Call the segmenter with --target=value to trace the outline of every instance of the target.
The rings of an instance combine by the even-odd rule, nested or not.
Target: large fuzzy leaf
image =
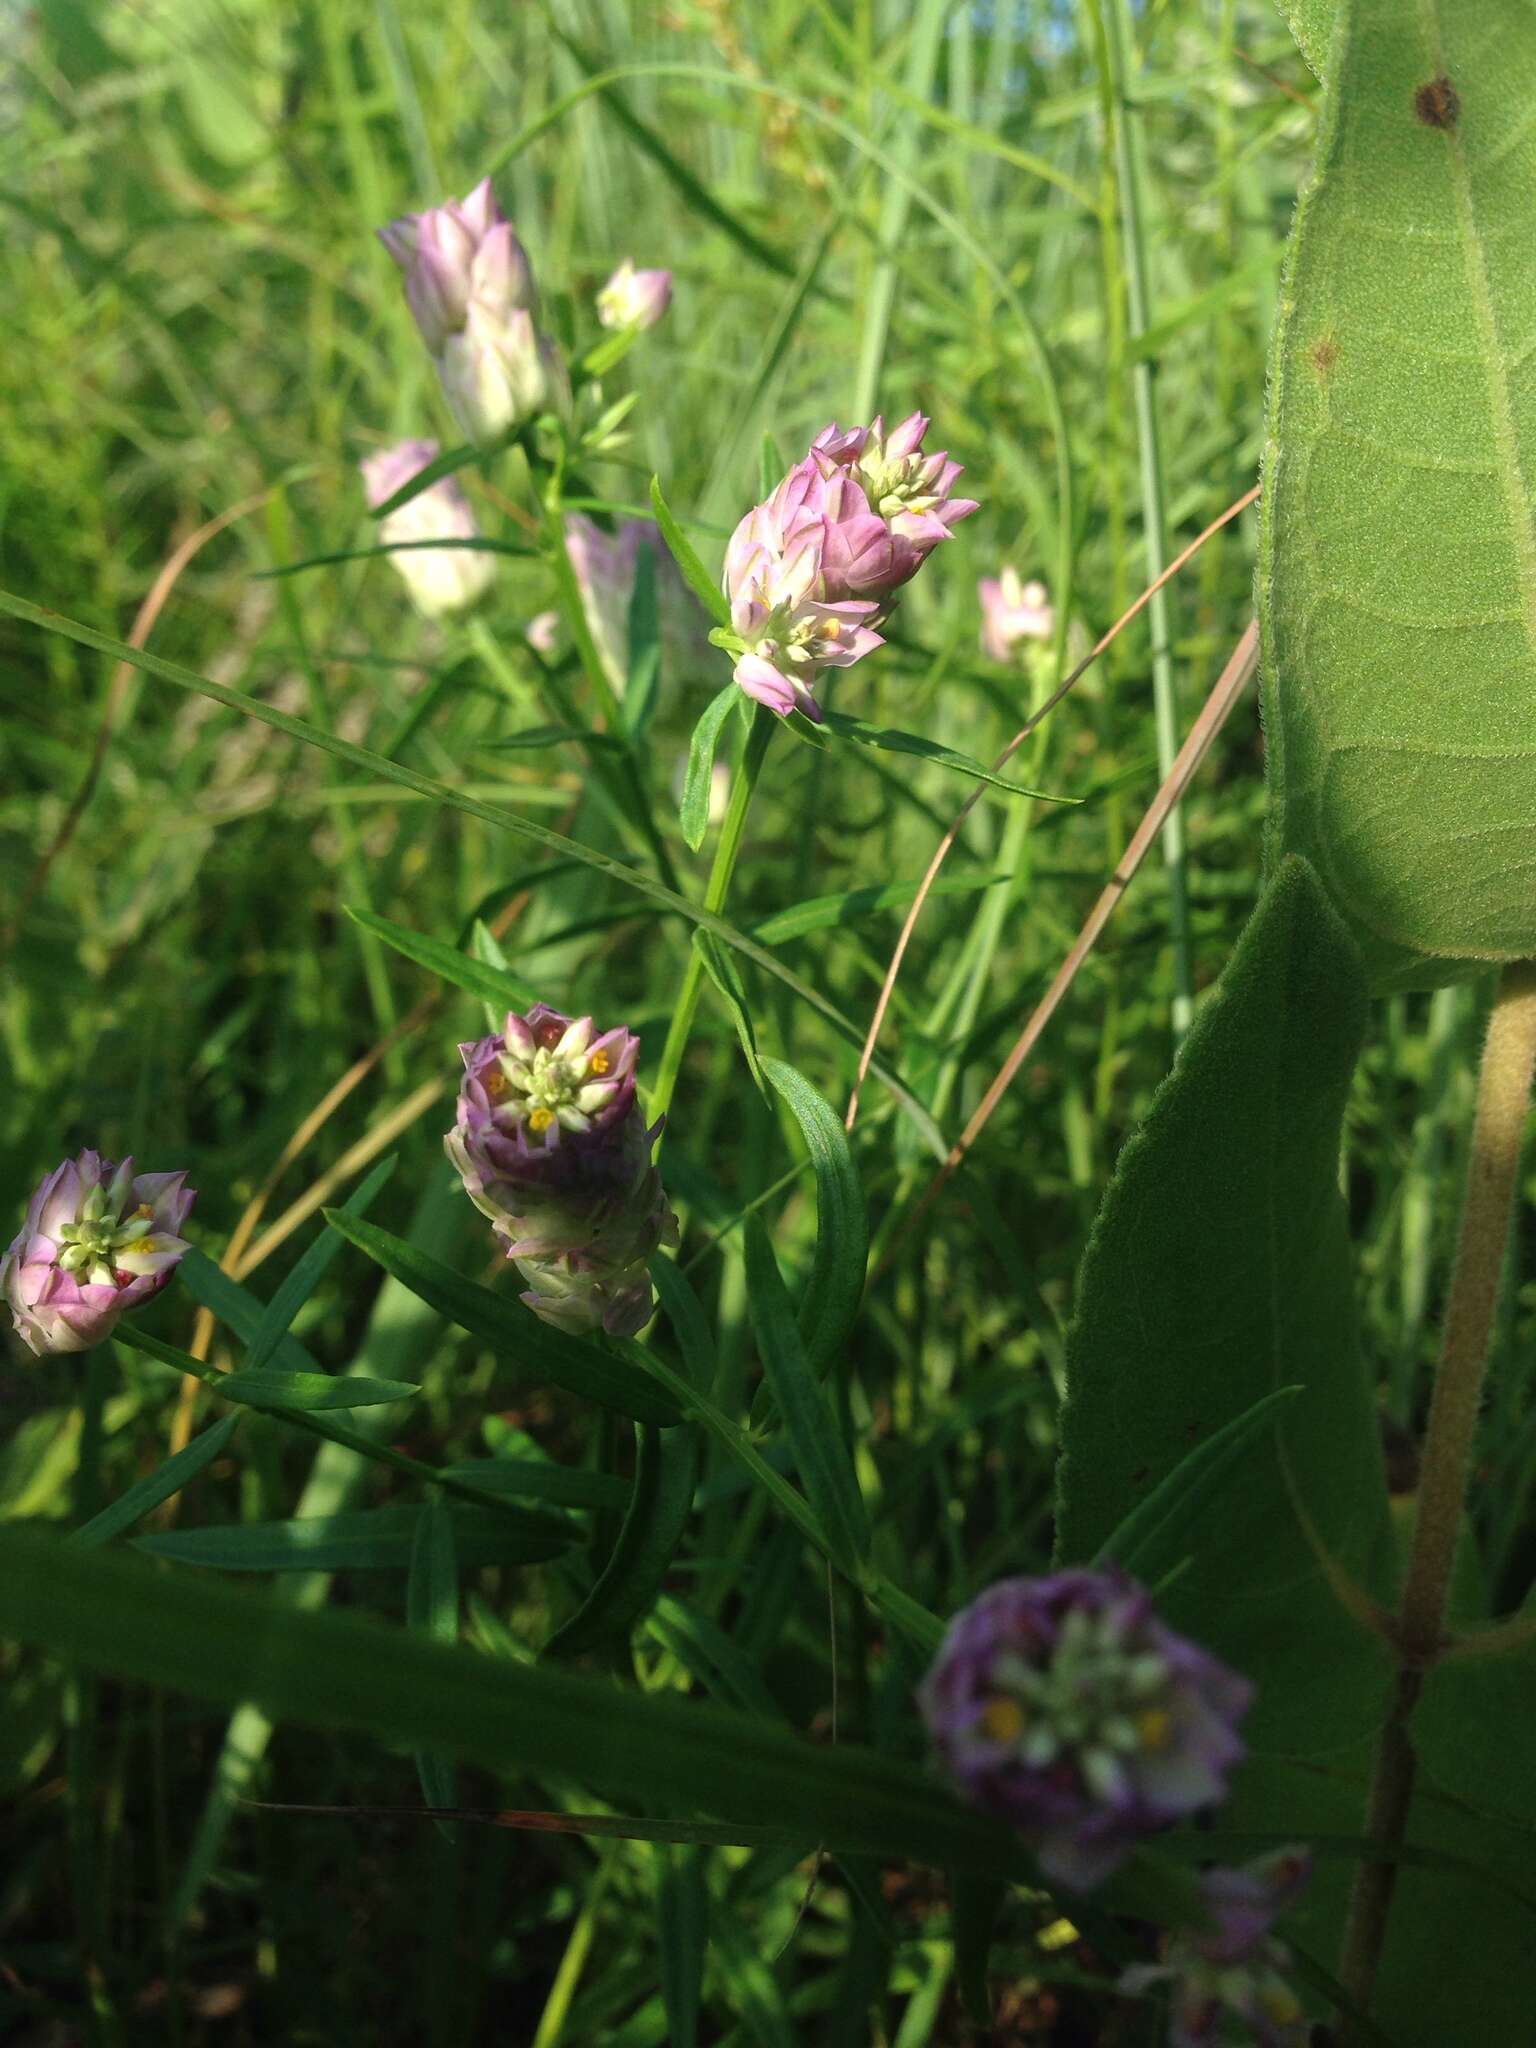
[[[1259,590],[1277,842],[1310,858],[1361,944],[1375,989],[1432,987],[1536,950],[1536,217],[1535,31],[1525,0],[1346,0],[1333,34],[1315,172],[1297,210],[1275,343],[1264,489]]]
[[[1085,1560],[1191,1451],[1281,1387],[1302,1390],[1273,1408],[1273,1427],[1250,1436],[1234,1477],[1211,1494],[1197,1525],[1138,1555],[1139,1575],[1152,1582],[1191,1559],[1164,1599],[1165,1613],[1260,1684],[1247,1730],[1255,1746],[1314,1755],[1361,1734],[1382,1712],[1386,1669],[1380,1646],[1337,1596],[1329,1574],[1365,1586],[1388,1553],[1387,1501],[1373,1406],[1358,1354],[1348,1240],[1337,1180],[1341,1119],[1368,1008],[1355,949],[1304,862],[1291,861],[1276,876],[1146,1120],[1123,1154],[1087,1252],[1070,1352],[1058,1520],[1062,1556]]]

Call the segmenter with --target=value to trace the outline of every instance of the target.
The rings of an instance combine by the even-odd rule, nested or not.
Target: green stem
[[[704,898],[705,909],[719,914],[724,909],[755,787],[777,723],[776,714],[761,706],[756,707],[742,759],[733,782],[727,813],[720,832]],[[673,1097],[697,1007],[705,971],[701,953],[693,947],[668,1032],[649,1109],[655,1118],[665,1114]]]
[[[93,1675],[76,1671],[67,1684],[67,1766],[71,1879],[81,1962],[86,1989],[89,2036],[95,2042],[112,2043],[120,2037],[106,1973],[107,1924],[101,1881],[101,1847],[97,1777],[98,1751],[98,1683]],[[82,1526],[100,1510],[103,1498],[102,1452],[109,1367],[107,1350],[99,1344],[86,1353],[80,1407],[78,1453],[73,1502],[76,1526]]]
[[[1124,249],[1130,338],[1139,339],[1151,326],[1140,152],[1135,124],[1137,108],[1128,96],[1129,0],[1095,0],[1103,31],[1101,52],[1108,69],[1115,114],[1115,149]],[[1156,400],[1156,362],[1145,355],[1135,361],[1132,376],[1140,464],[1146,576],[1152,583],[1168,563],[1167,524]],[[1175,1041],[1182,1039],[1192,1015],[1192,976],[1183,817],[1177,804],[1170,811],[1161,836],[1169,890],[1169,923],[1174,985],[1171,1018]],[[1151,640],[1155,732],[1160,780],[1167,780],[1180,744],[1173,666],[1170,604],[1166,587],[1152,598],[1147,609]]]
[[[1506,967],[1494,1004],[1480,1070],[1466,1193],[1425,1442],[1413,1533],[1397,1630],[1400,1666],[1394,1699],[1379,1741],[1365,1828],[1380,1855],[1358,1866],[1345,1931],[1340,1977],[1355,2006],[1368,2011],[1382,1948],[1417,1773],[1410,1724],[1425,1672],[1443,1655],[1452,1571],[1462,1525],[1490,1345],[1519,1183],[1519,1167],[1536,1063],[1536,962]]]

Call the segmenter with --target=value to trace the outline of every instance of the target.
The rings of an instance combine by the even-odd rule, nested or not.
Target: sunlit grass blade
[[[537,997],[519,977],[471,957],[429,935],[412,932],[377,913],[347,905],[347,915],[362,928],[373,933],[417,965],[501,1010],[526,1010]]]
[[[307,1301],[342,1248],[343,1239],[327,1226],[296,1262],[272,1296],[249,1343],[244,1368],[247,1372],[268,1365],[299,1308]],[[363,1215],[394,1172],[397,1156],[393,1154],[378,1164],[343,1206],[348,1214]]]
[[[655,517],[663,538],[681,574],[717,626],[730,626],[729,604],[715,578],[711,576],[679,525],[662,492],[659,477],[653,476],[650,483],[650,498]]]

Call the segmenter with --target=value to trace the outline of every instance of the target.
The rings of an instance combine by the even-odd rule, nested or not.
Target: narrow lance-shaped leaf
[[[620,1355],[547,1325],[522,1305],[463,1277],[443,1262],[375,1225],[329,1210],[326,1217],[345,1236],[430,1306],[507,1357],[528,1382],[554,1384],[632,1418],[667,1424],[678,1420],[678,1406]]]
[[[327,1225],[292,1267],[270,1299],[247,1349],[245,1369],[264,1367],[272,1357],[300,1307],[309,1299],[345,1242]],[[395,1154],[381,1161],[342,1206],[348,1214],[363,1215],[390,1178],[398,1161]]]
[[[662,493],[659,478],[653,476],[650,487],[652,505],[662,536],[684,579],[718,626],[730,625],[729,605],[715,579],[711,576],[688,540]]]
[[[794,1114],[810,1154],[817,1190],[817,1234],[813,1270],[799,1309],[799,1324],[812,1370],[825,1372],[849,1334],[862,1296],[868,1251],[868,1218],[862,1187],[842,1122],[828,1104],[794,1068],[773,1058],[762,1061],[762,1072]]]
[[[724,686],[699,717],[690,741],[679,813],[684,839],[692,851],[698,851],[708,831],[714,760],[721,732],[732,711],[742,700],[738,686],[732,681]]]
[[[230,1572],[294,1572],[348,1570],[407,1572],[417,1549],[424,1508],[405,1504],[284,1520],[177,1529],[137,1538],[135,1547],[150,1554]],[[550,1560],[572,1547],[577,1533],[575,1525],[510,1504],[496,1509],[459,1506],[444,1509],[459,1561],[465,1565],[530,1564]]]
[[[790,1439],[802,1483],[826,1535],[835,1564],[854,1577],[864,1562],[869,1542],[868,1523],[851,1456],[811,1365],[766,1232],[757,1217],[748,1217],[743,1227],[748,1300],[764,1369]]]
[[[454,1523],[451,1513],[440,1501],[430,1500],[419,1511],[412,1544],[406,1600],[408,1626],[429,1641],[453,1645],[458,1639],[459,1562],[456,1555]],[[427,1806],[450,1807],[457,1799],[456,1775],[452,1761],[434,1749],[417,1749],[415,1760],[423,1798]],[[449,1841],[456,1836],[451,1822],[439,1821],[437,1825]]]
[[[516,975],[468,956],[442,941],[409,930],[372,911],[346,905],[353,921],[429,972],[506,1012],[511,1009],[526,1010],[536,998],[535,992]]]
[[[238,1427],[242,1418],[234,1413],[216,1421],[113,1502],[72,1533],[71,1541],[84,1545],[102,1544],[130,1527],[157,1506],[183,1489],[190,1481],[223,1453]]]

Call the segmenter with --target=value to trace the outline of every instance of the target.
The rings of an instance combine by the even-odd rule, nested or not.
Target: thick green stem
[[[718,913],[724,910],[755,786],[777,723],[776,714],[759,705],[754,714],[743,757],[732,785],[728,808],[720,833],[705,893],[705,909]],[[686,1050],[705,972],[702,956],[696,947],[692,949],[667,1036],[650,1105],[652,1116],[663,1116],[670,1106]]]
[[[1357,2009],[1368,2010],[1382,1949],[1417,1774],[1410,1724],[1425,1672],[1443,1652],[1451,1580],[1464,1511],[1488,1355],[1518,1187],[1520,1159],[1536,1063],[1536,963],[1522,963],[1505,969],[1491,1017],[1480,1072],[1466,1192],[1422,1463],[1414,1527],[1397,1630],[1401,1666],[1391,1710],[1382,1732],[1369,1796],[1366,1829],[1380,1856],[1359,1866],[1350,1903],[1341,1966],[1342,1981]]]
[[[1152,324],[1147,275],[1141,157],[1134,125],[1138,110],[1128,95],[1130,33],[1128,0],[1102,0],[1103,54],[1108,65],[1115,112],[1115,148],[1124,252],[1130,338],[1139,340]],[[1140,464],[1146,577],[1152,583],[1162,574],[1167,562],[1167,524],[1156,400],[1156,362],[1141,354],[1133,364],[1132,377]],[[1169,812],[1161,837],[1169,891],[1169,923],[1174,985],[1171,1019],[1176,1041],[1185,1034],[1192,1014],[1192,980],[1183,819],[1177,804]],[[1165,588],[1153,595],[1147,609],[1151,640],[1154,717],[1160,780],[1167,781],[1180,744],[1173,666],[1170,602]]]

